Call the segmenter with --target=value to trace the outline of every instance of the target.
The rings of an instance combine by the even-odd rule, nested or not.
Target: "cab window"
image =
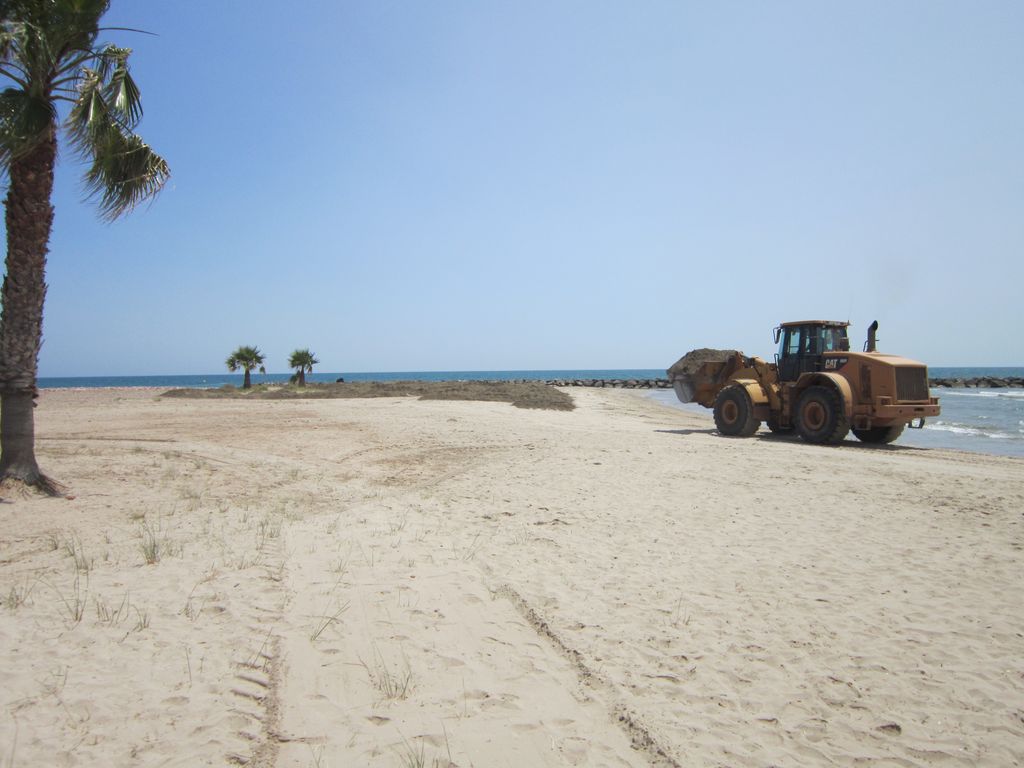
[[[786,328],[780,347],[780,356],[788,356],[800,354],[801,342],[801,328]]]
[[[824,351],[849,351],[849,346],[845,328],[838,327],[834,328],[826,328],[823,330],[824,338]]]
[[[804,344],[803,349],[804,354],[812,355],[820,353],[820,346],[819,339],[820,329],[812,328],[802,328]]]

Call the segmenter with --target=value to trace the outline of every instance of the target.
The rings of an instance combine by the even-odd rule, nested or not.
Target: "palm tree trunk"
[[[304,368],[299,368],[297,372],[298,374],[298,386],[304,387],[306,383],[305,378],[305,372]]]
[[[45,265],[53,218],[51,199],[56,151],[55,130],[52,125],[49,136],[25,155],[11,163],[9,171],[9,189],[5,204],[7,239],[6,274],[2,289],[2,310],[0,314],[0,479],[14,478],[52,492],[55,485],[41,474],[34,455],[34,405],[38,359],[42,338],[43,308],[46,290]]]
[[[245,367],[244,372],[243,389],[249,389],[251,386],[251,379],[250,370]]]

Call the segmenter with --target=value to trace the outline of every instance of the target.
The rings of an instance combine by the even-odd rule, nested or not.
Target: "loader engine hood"
[[[877,352],[826,352],[822,357],[827,361],[834,360],[840,364],[830,366],[826,363],[825,368],[834,370],[842,367],[850,362],[863,363],[877,365],[881,364],[897,367],[927,367],[923,362],[901,356]]]

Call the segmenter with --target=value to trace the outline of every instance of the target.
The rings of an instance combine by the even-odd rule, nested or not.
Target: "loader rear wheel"
[[[873,444],[888,444],[894,442],[903,432],[906,424],[898,424],[896,425],[881,427],[874,427],[866,429],[858,429],[854,428],[852,431],[856,438],[862,442]]]
[[[733,437],[748,437],[754,435],[761,423],[753,417],[753,407],[749,395],[741,385],[733,384],[720,391],[715,401],[713,411],[715,424],[721,435]]]
[[[810,443],[835,445],[839,443],[849,434],[850,427],[843,405],[841,396],[834,388],[823,386],[812,386],[805,391],[798,404],[797,417],[797,430],[802,438]]]

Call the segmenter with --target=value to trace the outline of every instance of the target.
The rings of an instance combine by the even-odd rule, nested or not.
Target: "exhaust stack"
[[[879,323],[876,319],[868,328],[868,334],[864,349],[865,352],[876,352],[876,335]]]

